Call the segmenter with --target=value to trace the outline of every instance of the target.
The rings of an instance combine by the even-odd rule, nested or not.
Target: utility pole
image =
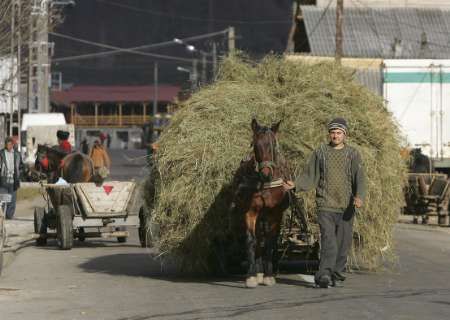
[[[343,20],[343,12],[344,8],[343,1],[345,0],[337,0],[336,11],[336,46],[335,59],[336,63],[340,65],[343,54],[343,34],[342,30]]]
[[[10,97],[9,132],[9,136],[12,136],[13,130],[13,123],[14,103],[14,74],[15,58],[14,60],[15,52],[14,48],[15,44],[15,40],[14,42],[15,36],[15,0],[10,0],[13,1],[13,2],[11,6],[11,33],[10,56],[11,59],[10,64]]]
[[[154,118],[158,111],[158,63],[156,60],[154,63],[154,88],[153,107],[153,116]]]
[[[18,146],[21,147],[21,94],[20,96],[21,90],[21,53],[22,55],[21,48],[22,44],[21,33],[21,0],[16,0],[17,2],[18,23],[17,32],[17,100],[18,112],[17,116],[18,130]]]
[[[191,91],[193,92],[197,89],[198,81],[198,72],[197,67],[198,61],[197,59],[193,59],[192,62],[192,73],[190,74],[191,80]]]
[[[206,53],[202,51],[201,53],[202,65],[201,81],[202,85],[205,85],[207,81],[207,64]]]
[[[213,67],[213,82],[216,78],[217,68],[217,51],[216,42],[212,42],[212,49]]]
[[[49,112],[49,80],[50,68],[49,53],[50,45],[48,41],[48,22],[50,6],[49,0],[41,0],[39,4],[33,7],[30,19],[30,31],[29,54],[29,90],[28,94],[29,98],[29,112]]]
[[[235,49],[235,28],[233,27],[229,27],[228,30],[228,47],[229,53],[233,52]]]

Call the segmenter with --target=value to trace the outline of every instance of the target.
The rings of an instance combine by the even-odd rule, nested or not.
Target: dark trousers
[[[334,272],[342,272],[345,268],[349,251],[352,245],[353,230],[353,210],[348,210],[344,213],[337,213],[333,212],[319,211],[318,216],[318,220],[321,236],[321,255],[320,259],[319,270],[315,275],[316,281],[323,275],[328,275],[332,277]]]
[[[15,213],[16,205],[16,191],[14,191],[14,189],[13,185],[8,185],[4,187],[1,187],[0,189],[0,193],[4,193],[11,194],[12,198],[11,197],[11,202],[6,203],[6,210],[5,215],[6,219],[12,219]]]

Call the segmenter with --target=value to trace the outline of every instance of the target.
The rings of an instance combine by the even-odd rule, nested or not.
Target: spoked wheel
[[[83,227],[80,227],[78,230],[78,239],[80,242],[84,242],[86,238],[86,236],[85,231]]]
[[[43,246],[47,244],[47,224],[45,216],[45,212],[44,208],[39,208],[39,207],[34,209],[34,232],[40,236],[36,239],[36,245],[39,246]]]
[[[120,243],[124,243],[127,242],[127,237],[125,236],[121,237],[117,237],[117,241]],[[116,228],[116,231],[126,231],[126,228],[124,227],[120,227]]]
[[[0,207],[0,275],[1,275],[3,267],[3,249],[4,243],[6,236],[6,234],[4,226],[4,218],[2,209]]]
[[[152,247],[152,233],[150,229],[150,217],[147,217],[149,216],[145,214],[144,208],[140,208],[139,215],[139,221],[140,223],[138,231],[139,233],[139,238],[141,245],[143,248],[147,248]]]
[[[57,238],[60,249],[65,250],[70,250],[73,246],[73,224],[71,208],[66,205],[62,205],[57,208]]]

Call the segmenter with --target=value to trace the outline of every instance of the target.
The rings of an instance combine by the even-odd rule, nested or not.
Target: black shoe
[[[317,284],[320,288],[328,288],[330,284],[331,280],[329,276],[327,275],[323,275],[318,279]]]
[[[338,281],[345,281],[346,278],[342,273],[338,272],[334,272],[334,279]]]

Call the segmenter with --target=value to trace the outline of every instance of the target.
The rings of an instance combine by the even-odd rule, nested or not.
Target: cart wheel
[[[45,217],[45,210],[44,208],[37,207],[34,211],[34,232],[40,236],[36,239],[36,245],[39,246],[43,246],[47,244],[47,225]]]
[[[85,231],[83,227],[80,227],[78,230],[78,239],[80,242],[84,242],[86,238],[85,233]]]
[[[3,253],[4,252],[0,251],[0,275],[1,277],[3,266]],[[2,250],[1,247],[0,249]]]
[[[120,243],[124,243],[127,242],[127,238],[126,236],[124,237],[117,237],[117,241]],[[119,231],[126,231],[126,228],[124,227],[118,227],[114,230]]]
[[[149,216],[148,218],[146,214],[145,216],[144,208],[140,208],[139,213],[139,219],[140,225],[138,230],[140,243],[143,248],[148,248],[152,246],[152,240],[151,233],[149,229]]]
[[[60,249],[66,250],[70,250],[73,245],[73,226],[72,213],[70,207],[66,205],[60,205],[57,209],[57,236],[58,242]]]
[[[1,275],[3,267],[3,248],[4,242],[3,244],[4,238],[3,221],[3,219],[0,215],[0,275]]]

